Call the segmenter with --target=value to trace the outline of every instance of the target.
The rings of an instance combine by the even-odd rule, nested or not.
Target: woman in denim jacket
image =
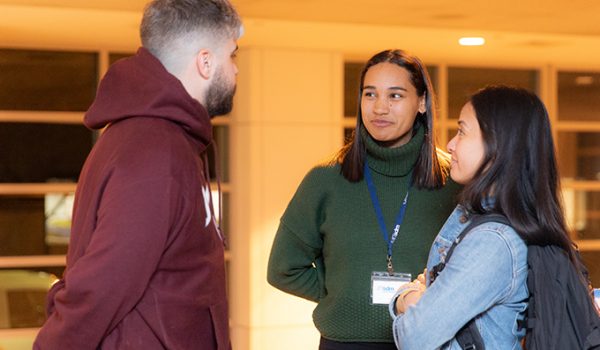
[[[459,199],[459,205],[448,219],[438,235],[430,251],[427,267],[428,271],[441,262],[455,239],[470,222],[470,214],[500,213],[507,217],[512,226],[492,222],[488,222],[475,227],[456,247],[444,269],[431,284],[431,276],[422,275],[416,280],[403,286],[390,304],[395,342],[399,349],[462,349],[455,338],[456,333],[473,318],[487,349],[521,349],[521,340],[525,332],[517,327],[527,306],[527,244],[555,244],[563,248],[573,260],[574,252],[567,231],[558,192],[559,184],[550,123],[545,107],[536,95],[523,89],[503,86],[489,86],[475,93],[462,109],[458,124],[458,133],[447,145],[452,156],[451,176],[454,181],[465,185]]]

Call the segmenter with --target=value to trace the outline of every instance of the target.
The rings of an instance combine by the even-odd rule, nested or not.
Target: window
[[[487,85],[494,84],[502,84],[522,87],[534,92],[538,92],[538,74],[536,70],[514,69],[484,68],[458,67],[448,67],[448,119],[458,119],[461,110],[470,95]]]
[[[98,53],[93,53],[0,49],[0,103],[0,110],[43,111],[85,111],[94,99],[98,77]]]
[[[592,283],[597,287],[600,283],[600,72],[586,71],[559,71],[557,75],[558,87],[557,85],[558,96],[557,100],[558,112],[555,128],[558,134],[556,145],[558,152],[559,167],[561,172],[564,197],[569,227],[572,235],[577,240],[583,258],[589,270]]]
[[[600,73],[596,72],[558,72],[558,118],[562,121],[579,121],[600,122]]]
[[[575,180],[600,181],[600,132],[586,131],[567,131],[559,132],[557,141],[561,172],[562,177]]]
[[[98,53],[0,49],[0,237],[4,243],[0,251],[0,256],[4,257],[1,269],[31,269],[62,274],[66,245],[48,240],[46,232],[48,208],[47,194],[53,192],[61,196],[67,196],[74,191],[81,167],[97,136],[81,124],[83,113],[93,101],[98,79]]]
[[[55,279],[63,273],[66,248],[65,240],[56,239],[60,226],[64,231],[70,229],[59,221],[65,210],[70,211],[71,199],[81,167],[96,138],[96,133],[82,126],[83,113],[93,101],[98,80],[98,67],[99,53],[0,49],[0,239],[3,243],[0,248],[0,328],[23,328],[38,327],[44,320],[45,291]]]
[[[95,132],[91,131],[81,124],[31,123],[5,122],[0,125],[0,182],[15,183],[28,183],[77,181],[80,170],[96,138]]]

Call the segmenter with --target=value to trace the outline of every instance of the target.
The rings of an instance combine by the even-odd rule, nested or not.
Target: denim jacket
[[[471,319],[476,317],[476,322],[487,349],[521,349],[520,342],[526,331],[518,329],[517,321],[523,318],[527,305],[528,291],[526,286],[527,268],[527,247],[524,242],[511,227],[496,222],[488,222],[475,227],[455,249],[445,268],[431,286],[429,275],[427,279],[428,288],[417,304],[410,306],[404,314],[396,315],[394,309],[395,297],[390,304],[390,312],[393,318],[393,333],[396,345],[403,350],[461,349],[454,337],[458,330]],[[465,210],[459,205],[447,220],[434,242],[430,251],[427,266],[428,272],[443,259],[451,244],[469,223],[465,218]]]

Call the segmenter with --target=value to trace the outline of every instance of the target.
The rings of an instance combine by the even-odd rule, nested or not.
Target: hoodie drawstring
[[[215,173],[216,177],[219,203],[218,210],[218,216],[219,220],[217,220],[217,216],[215,215],[215,211],[213,198],[212,191],[210,188],[211,183],[208,156],[208,151],[203,152],[203,160],[205,167],[205,178],[209,186],[209,192],[210,206],[211,214],[216,225],[217,231],[223,243],[226,248],[228,247],[227,239],[221,227],[222,215],[223,212],[222,207],[223,206],[222,201],[221,181],[219,161],[216,142],[213,139],[208,147],[212,149],[212,153],[215,164]]]

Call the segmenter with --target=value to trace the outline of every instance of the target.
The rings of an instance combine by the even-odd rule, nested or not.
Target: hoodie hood
[[[178,78],[169,73],[160,62],[146,48],[140,48],[134,56],[118,61],[112,65],[100,83],[95,100],[85,115],[84,123],[88,128],[99,129],[118,121],[134,117],[160,118],[170,120],[179,124],[197,141],[206,147],[212,142],[212,128],[209,115],[204,107],[196,100],[190,96]]]

